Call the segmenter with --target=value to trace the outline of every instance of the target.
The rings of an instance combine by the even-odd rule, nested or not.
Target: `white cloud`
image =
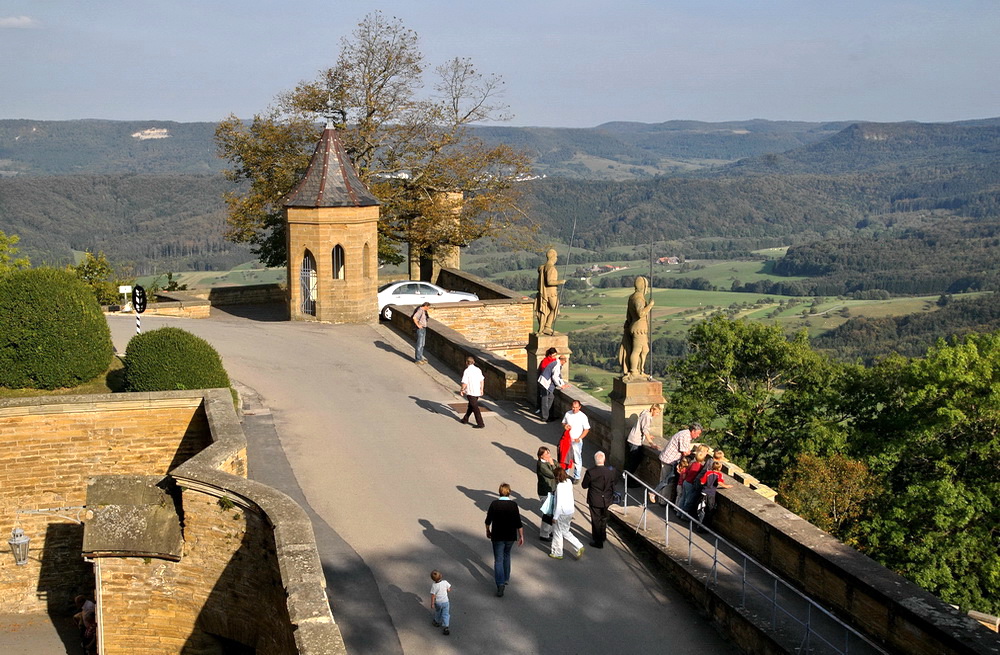
[[[40,23],[36,20],[28,16],[13,16],[9,17],[0,17],[0,29],[6,28],[19,29],[26,29],[39,27]]]

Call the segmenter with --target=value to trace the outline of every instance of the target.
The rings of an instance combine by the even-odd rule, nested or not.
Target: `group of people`
[[[591,523],[591,548],[604,548],[610,507],[615,501],[615,485],[619,474],[607,462],[605,453],[598,451],[594,456],[594,466],[583,472],[582,460],[583,442],[592,428],[579,400],[574,400],[570,409],[561,417],[563,431],[555,458],[550,448],[545,446],[538,448],[536,462],[537,491],[541,512],[540,541],[550,543],[549,558],[563,559],[567,544],[576,560],[584,554],[584,545],[571,531],[576,505],[573,485],[579,483],[586,491]],[[674,434],[660,452],[661,477],[649,502],[659,502],[662,496],[678,505],[693,517],[703,493],[706,497],[705,524],[710,521],[717,488],[728,488],[721,471],[726,455],[719,449],[710,457],[708,446],[695,444],[703,428],[694,423]],[[502,483],[498,490],[499,497],[489,505],[485,521],[486,535],[493,547],[496,596],[503,597],[510,580],[512,546],[524,544],[524,528],[518,505],[512,498],[510,484]],[[568,386],[562,374],[568,359],[550,347],[539,366],[538,387],[538,413],[543,421],[560,420],[552,415],[555,391]],[[642,462],[645,446],[655,447],[653,429],[654,420],[661,412],[660,406],[654,404],[640,414],[627,439],[626,469],[634,474]],[[466,412],[460,422],[467,425],[474,415],[476,429],[484,427],[479,401],[484,392],[485,377],[471,355],[462,376],[460,394],[467,399]],[[434,613],[432,624],[450,635],[450,584],[437,569],[431,572],[430,606]],[[427,307],[423,305],[414,316],[418,334],[416,360],[422,363]]]
[[[703,444],[694,444],[703,431],[701,424],[694,423],[672,435],[660,454],[661,474],[659,482],[650,496],[650,502],[666,505],[666,501],[674,502],[679,508],[692,517],[697,516],[699,503],[704,495],[705,502],[703,524],[709,525],[716,506],[716,493],[719,488],[729,488],[733,486],[724,482],[722,470],[725,459],[724,450],[716,449],[709,458],[710,448]]]

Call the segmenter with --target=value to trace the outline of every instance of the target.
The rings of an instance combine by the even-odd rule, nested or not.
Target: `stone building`
[[[336,323],[369,323],[377,321],[378,253],[378,235],[379,203],[361,181],[332,123],[329,119],[305,175],[299,185],[285,198],[286,240],[288,259],[288,307],[290,320],[312,320]]]

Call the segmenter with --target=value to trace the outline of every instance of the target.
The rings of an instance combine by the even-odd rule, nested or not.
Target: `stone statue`
[[[621,344],[619,350],[619,363],[623,368],[623,381],[633,381],[651,379],[644,372],[647,358],[650,350],[649,343],[649,324],[648,315],[654,304],[652,300],[646,301],[646,292],[648,284],[646,277],[639,276],[635,280],[634,286],[635,290],[628,300],[627,312]]]
[[[538,323],[538,334],[550,335],[554,334],[553,325],[558,314],[559,302],[559,286],[565,284],[565,280],[558,280],[558,272],[556,267],[557,253],[555,249],[549,249],[546,254],[546,263],[538,268],[538,292],[535,304],[535,313]]]

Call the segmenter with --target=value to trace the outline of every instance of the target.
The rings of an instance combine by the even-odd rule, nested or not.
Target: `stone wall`
[[[158,655],[162,653],[209,654],[220,653],[220,644],[235,642],[254,647],[258,653],[296,653],[272,530],[265,516],[254,506],[236,506],[212,494],[186,489],[181,493],[184,512],[184,545],[180,562],[134,557],[103,557],[95,559],[96,575],[100,582],[102,652]]]
[[[437,311],[433,311],[428,323],[425,351],[433,354],[456,373],[461,373],[466,367],[465,360],[468,355],[474,357],[485,375],[485,395],[496,400],[514,400],[523,398],[526,392],[525,375],[524,370],[508,360],[500,357],[470,341],[461,334],[436,319]],[[411,341],[415,340],[415,327],[408,313],[404,311],[392,311],[391,325],[407,336]],[[462,305],[471,305],[476,303],[462,303]]]
[[[714,527],[720,534],[824,606],[831,609],[863,634],[888,646],[891,652],[919,655],[958,653],[982,654],[1000,652],[1000,641],[993,633],[929,593],[773,502],[776,493],[736,466],[726,467],[734,488],[720,492]],[[704,582],[680,570],[665,554],[661,560],[672,581],[737,635],[743,630],[747,644],[754,642],[754,652],[776,652],[766,635],[753,633],[753,626],[739,618],[736,609],[725,607],[722,599],[704,587]],[[561,414],[569,410],[573,400],[580,400],[592,426],[588,438],[591,447],[611,452],[611,407],[573,386],[557,391],[553,409]],[[657,451],[648,448],[638,474],[648,484],[656,484],[660,471]],[[660,548],[652,544],[648,549],[653,553]]]
[[[106,474],[168,474],[183,527],[183,551],[180,561],[134,556],[112,546],[113,555],[94,553],[94,567],[81,560],[84,527],[51,517],[20,521],[31,538],[33,562],[17,568],[10,557],[0,558],[0,588],[6,611],[63,613],[71,608],[72,595],[86,590],[90,574],[96,577],[101,653],[202,653],[237,652],[248,647],[260,653],[324,655],[346,652],[326,598],[324,577],[309,518],[298,505],[278,491],[246,479],[246,444],[228,389],[100,396],[33,398],[0,402],[0,501],[4,506],[84,505],[87,476]],[[13,510],[0,513],[0,527],[9,535]],[[32,479],[20,473],[30,469]]]
[[[287,303],[287,288],[285,284],[276,283],[272,284],[265,284],[238,286],[215,287],[207,290],[195,290],[184,292],[188,295],[208,301],[214,306],[283,303]]]
[[[44,397],[0,400],[0,534],[10,536],[16,510],[77,506],[84,505],[88,477],[97,474],[165,474],[212,442],[200,395],[132,394],[116,395]],[[19,522],[31,540],[31,559],[27,565],[17,567],[10,556],[0,557],[0,594],[7,612],[69,611],[73,597],[89,584],[90,568],[80,557],[83,527],[52,515],[20,515]]]
[[[976,654],[997,653],[1000,649],[1000,638],[938,598],[773,502],[743,487],[720,491],[715,523],[717,531],[761,563],[846,620],[857,629],[895,652],[915,655]]]
[[[447,289],[475,293],[480,298],[480,302],[436,305],[432,308],[432,314],[435,319],[454,330],[479,347],[512,362],[523,369],[527,369],[527,335],[533,331],[533,300],[482,278],[456,269],[441,269],[437,284]]]

